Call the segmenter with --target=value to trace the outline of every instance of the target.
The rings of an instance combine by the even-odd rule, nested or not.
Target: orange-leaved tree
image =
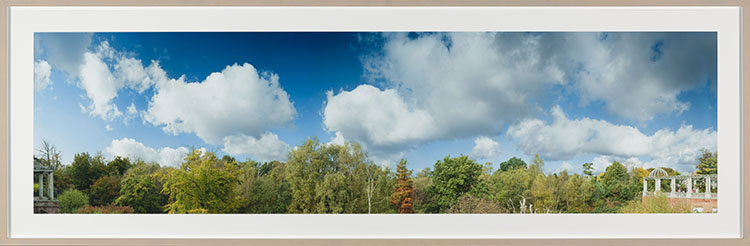
[[[399,213],[413,213],[413,200],[414,190],[412,186],[412,181],[410,177],[412,172],[413,171],[406,168],[406,160],[402,159],[397,167],[397,183],[396,188],[391,198],[391,203],[398,207]]]

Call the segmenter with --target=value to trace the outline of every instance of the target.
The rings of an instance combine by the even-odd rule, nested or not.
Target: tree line
[[[375,164],[359,144],[351,143],[340,145],[326,144],[314,139],[310,139],[290,152],[286,162],[274,161],[261,163],[252,160],[240,161],[226,155],[220,158],[210,151],[193,150],[178,168],[117,156],[108,161],[100,154],[77,153],[69,165],[59,164],[59,156],[54,147],[45,142],[36,158],[40,163],[56,167],[54,185],[60,204],[60,212],[69,213],[337,213],[351,214],[382,213],[553,213],[690,212],[688,207],[670,205],[666,198],[641,201],[642,178],[648,176],[651,169],[635,168],[629,169],[615,160],[602,172],[595,174],[591,163],[582,164],[582,173],[570,173],[566,170],[550,174],[544,172],[544,162],[538,155],[527,164],[524,160],[514,157],[497,165],[489,162],[481,164],[467,156],[447,156],[433,165],[414,174],[408,167],[407,160],[401,160],[395,170]],[[704,150],[702,156],[698,159],[695,174],[717,173],[717,153]],[[664,168],[671,175],[680,175],[676,170]],[[665,181],[663,190],[669,190]]]

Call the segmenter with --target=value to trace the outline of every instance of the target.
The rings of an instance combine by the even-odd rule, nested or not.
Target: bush
[[[120,187],[119,178],[112,176],[103,176],[93,183],[90,189],[90,193],[91,205],[95,206],[99,206],[111,204],[119,195],[120,191]]]
[[[650,197],[642,200],[638,199],[630,201],[623,207],[620,210],[621,213],[691,213],[691,208],[687,203],[683,202],[673,202],[671,205],[668,198],[664,195],[658,195],[660,196]]]
[[[460,198],[458,202],[450,207],[447,212],[450,213],[471,213],[488,214],[499,213],[503,212],[503,211],[499,204],[495,202],[488,199],[483,198],[474,196],[469,194],[466,194]]]
[[[77,213],[82,214],[130,214],[134,212],[133,208],[126,206],[116,206],[112,205],[98,206],[88,206],[88,205],[78,210],[77,209]]]
[[[60,213],[75,213],[79,209],[89,204],[89,197],[82,192],[74,189],[68,189],[59,196],[58,198],[60,206]]]

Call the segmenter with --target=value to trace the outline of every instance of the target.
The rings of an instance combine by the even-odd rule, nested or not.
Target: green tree
[[[111,204],[119,195],[120,190],[119,179],[114,176],[103,176],[96,181],[95,181],[90,190],[90,202],[92,206],[96,206],[107,205]]]
[[[406,166],[407,161],[403,159],[398,163],[397,169],[397,185],[395,189],[391,199],[391,203],[398,208],[398,212],[402,214],[407,213],[413,213],[414,191],[412,184],[411,176],[412,170],[407,169]]]
[[[504,162],[500,163],[500,170],[504,172],[504,171],[508,171],[513,169],[522,168],[526,168],[527,164],[521,159],[519,158],[513,157],[508,160]]]
[[[71,181],[78,190],[88,193],[90,186],[101,177],[107,174],[107,168],[105,164],[104,157],[99,154],[95,156],[91,156],[87,153],[80,153],[75,155],[71,167],[70,173]]]
[[[240,164],[241,173],[240,178],[240,194],[249,201],[247,206],[240,209],[246,213],[285,213],[291,201],[290,184],[286,181],[285,164],[277,161],[269,162],[260,165],[256,162],[249,160]]]
[[[113,176],[122,176],[129,169],[133,166],[129,159],[128,158],[119,156],[115,156],[113,160],[107,163],[107,169],[108,175]]]
[[[494,173],[492,179],[492,187],[491,192],[495,198],[505,209],[507,211],[515,213],[520,211],[520,203],[528,204],[532,197],[529,190],[532,184],[533,178],[527,168],[518,168],[505,172],[499,171]]]
[[[565,212],[576,213],[584,213],[590,211],[590,207],[588,203],[593,193],[593,187],[592,183],[587,180],[583,177],[578,174],[573,174],[566,183],[564,187],[563,199],[562,200],[564,203],[564,208],[561,210]]]
[[[606,190],[605,196],[606,202],[612,203],[608,207],[619,207],[625,202],[632,199],[634,194],[632,192],[628,192],[628,184],[630,177],[625,166],[615,160],[611,165],[607,167],[601,178],[601,182]]]
[[[324,177],[321,183],[316,190],[316,196],[318,203],[316,207],[316,213],[343,213],[348,209],[347,202],[352,200],[350,192],[347,192],[347,186],[346,177],[340,173],[327,173]]]
[[[322,144],[316,139],[310,139],[290,152],[286,170],[287,178],[291,187],[292,200],[288,212],[293,213],[320,213],[321,211],[331,213],[365,213],[372,204],[368,204],[368,185],[380,178],[374,178],[373,173],[368,172],[374,164],[368,159],[367,155],[358,144],[347,143],[343,145],[332,145]],[[375,200],[387,200],[383,197],[375,198],[371,197],[370,201]]]
[[[115,204],[121,206],[127,206],[132,208],[137,213],[160,213],[164,212],[164,207],[167,203],[167,195],[160,193],[163,187],[162,176],[168,172],[155,163],[151,164],[141,161],[137,161],[135,165],[126,172],[120,181],[120,196],[115,200]]]
[[[585,163],[582,165],[583,169],[583,174],[587,176],[592,177],[593,175],[593,163]]]
[[[428,204],[432,203],[432,198],[427,192],[427,188],[432,185],[431,172],[430,168],[425,168],[418,172],[417,175],[412,180],[414,191],[414,203],[413,208],[416,213],[427,213]]]
[[[75,187],[72,181],[71,172],[72,174],[72,166],[66,165],[60,168],[59,168],[54,171],[54,185],[56,193],[64,191]]]
[[[702,153],[699,159],[699,163],[696,167],[697,171],[695,172],[698,174],[717,174],[718,168],[718,152],[711,152],[705,149],[701,149]]]
[[[473,191],[475,196],[482,198],[482,191],[486,191],[486,183],[480,182],[479,176],[483,173],[483,166],[470,159],[466,156],[462,156],[451,158],[447,156],[442,161],[438,160],[435,165],[432,178],[433,182],[428,191],[434,198],[433,202],[428,205],[428,211],[437,213],[444,212],[458,202],[459,198],[465,194]]]
[[[75,213],[79,209],[89,204],[89,197],[84,193],[80,191],[73,189],[68,189],[61,194],[58,198],[61,213]]]
[[[165,176],[166,180],[162,192],[169,195],[170,203],[166,205],[168,213],[235,213],[248,202],[238,194],[239,171],[235,163],[228,163],[218,158],[211,152],[204,153],[199,150],[195,150],[186,157],[185,161],[179,169],[173,169]]]

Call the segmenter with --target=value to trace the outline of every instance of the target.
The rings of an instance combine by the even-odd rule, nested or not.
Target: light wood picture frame
[[[10,46],[11,34],[11,7],[40,6],[81,7],[85,6],[178,7],[190,6],[195,7],[223,6],[228,7],[257,7],[264,6],[285,7],[346,7],[350,6],[363,7],[493,7],[497,6],[508,7],[692,7],[698,9],[702,7],[739,7],[740,15],[740,51],[750,43],[743,36],[748,30],[747,22],[743,17],[746,13],[746,2],[739,0],[717,1],[680,0],[676,1],[483,1],[403,1],[399,2],[372,0],[344,1],[323,1],[316,3],[304,1],[235,1],[213,2],[185,0],[153,1],[138,0],[128,1],[51,1],[47,0],[31,1],[19,1],[11,0],[0,3],[3,8],[0,19],[4,20],[0,30],[0,56],[5,58],[0,63],[0,72],[3,76],[0,88],[0,114],[3,119],[0,123],[0,179],[5,182],[0,189],[0,244],[21,245],[160,245],[164,244],[177,245],[244,245],[248,244],[271,245],[411,245],[415,244],[442,245],[468,244],[477,245],[557,245],[561,244],[582,245],[750,245],[750,240],[743,238],[749,230],[743,215],[749,211],[745,205],[748,195],[748,190],[743,178],[750,173],[744,166],[744,153],[750,151],[750,147],[745,146],[744,142],[750,135],[743,130],[746,124],[744,117],[749,106],[742,99],[750,90],[744,83],[750,76],[745,74],[744,70],[750,62],[746,55],[740,52],[740,86],[741,90],[739,112],[741,141],[739,159],[739,170],[741,174],[739,194],[740,238],[712,239],[700,237],[671,239],[648,235],[641,239],[636,236],[632,238],[607,238],[603,236],[587,239],[579,239],[574,236],[526,236],[521,239],[508,239],[477,237],[444,238],[424,236],[416,237],[335,237],[292,237],[276,236],[272,238],[250,239],[234,237],[211,237],[131,238],[104,236],[88,238],[11,238],[11,183],[10,160],[11,153],[10,136],[15,133],[9,126],[10,111],[14,109],[9,103],[9,91],[11,76],[11,55],[18,50]],[[564,219],[575,219],[573,216]]]

